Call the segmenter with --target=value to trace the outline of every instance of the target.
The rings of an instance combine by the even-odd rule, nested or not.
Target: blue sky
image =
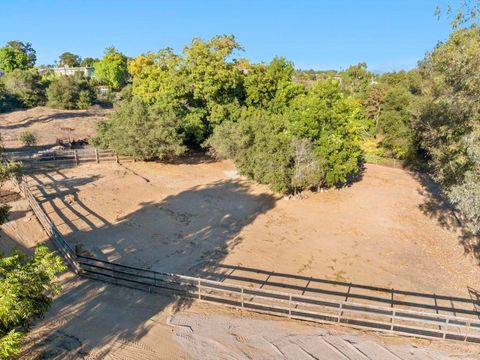
[[[386,71],[412,68],[438,41],[445,40],[451,30],[448,19],[437,20],[434,13],[437,4],[446,8],[447,0],[295,0],[290,1],[250,0],[231,1],[209,0],[156,0],[81,0],[77,1],[43,0],[0,0],[0,45],[10,40],[30,41],[37,52],[37,64],[51,64],[62,52],[69,51],[83,56],[101,57],[105,47],[113,45],[130,57],[169,46],[178,52],[195,37],[208,38],[216,34],[234,34],[245,49],[241,56],[256,61],[268,61],[276,55],[284,56],[295,63],[296,68],[339,69],[361,61],[366,61],[372,71]]]

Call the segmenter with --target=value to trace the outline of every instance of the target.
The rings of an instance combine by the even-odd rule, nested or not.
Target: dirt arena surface
[[[347,188],[311,194],[305,200],[288,200],[264,187],[239,178],[231,162],[214,162],[198,155],[187,163],[172,164],[138,163],[87,165],[34,176],[29,184],[45,210],[70,242],[99,257],[129,265],[145,267],[159,271],[201,276],[230,271],[223,265],[244,267],[332,280],[422,292],[469,297],[468,288],[479,289],[480,271],[476,260],[469,256],[460,242],[461,233],[447,224],[448,211],[440,209],[436,199],[427,189],[425,184],[407,171],[368,164],[360,181]]]
[[[189,163],[171,164],[137,163],[88,165],[32,176],[30,185],[46,211],[70,241],[99,256],[124,263],[148,267],[159,270],[207,276],[226,271],[226,266],[237,265],[279,272],[411,290],[468,296],[467,286],[473,287],[478,273],[476,260],[466,255],[459,241],[460,232],[447,227],[449,215],[443,211],[420,181],[405,171],[369,165],[361,181],[348,188],[309,195],[305,200],[288,200],[264,187],[239,178],[230,162],[214,162],[198,156]],[[388,336],[344,328],[283,319],[173,298],[78,278],[67,272],[62,278],[64,290],[44,319],[35,325],[25,340],[22,359],[240,359],[251,358],[274,359],[480,359],[479,345]],[[11,203],[14,209],[11,220],[3,228],[2,239],[8,234],[8,246],[19,244],[27,250],[47,239],[23,198]]]

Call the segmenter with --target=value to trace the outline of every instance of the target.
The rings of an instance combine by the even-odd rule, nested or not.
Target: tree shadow
[[[88,229],[77,235],[76,239],[83,239],[80,244],[84,250],[98,258],[132,266],[138,266],[157,271],[197,276],[205,267],[219,262],[243,240],[238,234],[258,216],[273,208],[276,200],[275,195],[265,194],[251,194],[247,183],[239,180],[223,180],[214,182],[206,186],[196,186],[175,195],[168,196],[161,202],[142,202],[139,209],[127,215],[119,216],[115,224],[109,224],[106,220],[103,226]]]
[[[118,217],[115,224],[104,220],[103,225],[80,229],[70,222],[73,231],[64,236],[72,245],[81,245],[81,253],[122,264],[164,272],[196,276],[216,267],[243,240],[239,234],[243,228],[274,207],[277,199],[274,195],[251,193],[248,183],[238,180],[225,180],[191,188],[157,202],[142,202],[138,209],[128,214]],[[31,344],[27,346],[28,352],[34,352],[38,358],[66,359],[73,352],[81,354],[100,349],[100,353],[94,353],[95,357],[102,358],[115,351],[117,346],[140,346],[138,342],[155,324],[154,317],[168,307],[174,311],[188,308],[193,300],[185,297],[173,297],[171,293],[156,289],[161,296],[112,285],[93,280],[75,280],[78,285],[68,287],[55,302],[46,319],[58,324],[50,328],[47,323],[38,329],[46,329],[38,338],[30,337]],[[58,204],[51,204],[56,197],[48,195],[48,187],[61,194],[70,191],[75,192],[77,185],[98,180],[92,177],[70,181],[65,179],[56,184],[51,183],[59,177],[50,175],[53,180],[43,192],[39,187],[37,194],[45,208],[48,203],[62,221],[66,222],[64,211]],[[78,200],[88,213],[98,215]],[[139,356],[146,348],[137,348]],[[85,213],[77,214],[85,221]],[[65,206],[74,207],[74,202]],[[154,358],[161,354],[150,354]]]
[[[414,175],[421,185],[421,187],[418,191],[420,195],[424,198],[424,202],[419,206],[423,213],[429,217],[436,220],[442,228],[450,231],[459,232],[458,241],[463,246],[465,254],[472,255],[480,265],[480,237],[471,231],[465,226],[461,215],[456,211],[455,206],[451,203],[439,184],[436,183],[428,174],[420,172],[415,172]]]

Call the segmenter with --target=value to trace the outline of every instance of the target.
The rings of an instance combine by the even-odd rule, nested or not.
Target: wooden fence
[[[98,163],[103,162],[117,162],[134,161],[133,158],[119,155],[110,150],[104,150],[93,148],[86,148],[82,149],[67,149],[57,150],[35,151],[14,151],[4,152],[2,155],[6,160],[22,162],[27,168],[33,168],[53,166],[53,167],[62,166],[75,166],[83,163],[94,162]]]
[[[291,318],[318,322],[339,324],[357,328],[418,337],[456,340],[480,343],[480,319],[470,318],[379,306],[375,306],[347,301],[343,301],[270,290],[189,276],[165,273],[115,263],[76,253],[63,237],[42,209],[24,181],[13,180],[26,198],[37,218],[74,271],[82,276],[156,293],[173,293],[180,296],[187,301],[203,301],[241,309]]]

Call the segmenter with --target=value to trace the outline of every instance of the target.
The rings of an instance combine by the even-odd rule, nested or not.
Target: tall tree
[[[0,69],[7,73],[8,73],[16,69],[24,70],[29,69],[33,67],[36,61],[36,52],[32,47],[31,43],[27,42],[26,43],[19,41],[10,41],[4,47],[0,48]]]
[[[365,118],[363,110],[359,102],[342,94],[338,82],[334,80],[319,81],[310,89],[306,95],[300,95],[293,103],[288,113],[289,123],[289,131],[297,138],[306,138],[313,142],[316,154],[323,160],[325,178],[321,180],[323,185],[330,186],[347,181],[348,176],[357,172],[362,153],[360,147],[360,140],[362,132],[368,122]]]
[[[82,60],[80,56],[72,53],[70,52],[63,52],[59,57],[59,66],[62,67],[66,66],[71,67],[79,67]]]
[[[98,58],[86,57],[82,59],[80,65],[84,67],[93,67],[94,63],[100,60]]]
[[[128,76],[127,61],[127,57],[122,53],[116,50],[115,47],[108,47],[101,61],[95,62],[93,66],[95,70],[95,77],[99,82],[109,86],[114,90],[120,90],[127,82]]]

